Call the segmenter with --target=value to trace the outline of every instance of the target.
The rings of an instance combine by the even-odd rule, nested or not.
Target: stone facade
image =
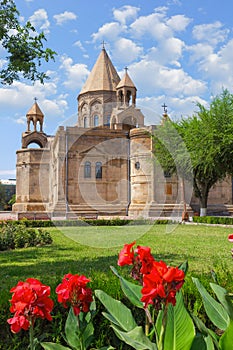
[[[103,48],[91,72],[78,97],[78,118],[77,125],[72,127],[59,127],[55,136],[48,137],[43,131],[44,116],[36,101],[27,114],[27,129],[22,135],[22,148],[17,151],[17,169],[16,202],[12,210],[23,213],[46,213],[50,216],[60,216],[70,218],[75,218],[79,216],[110,216],[153,217],[173,215],[180,215],[184,209],[184,194],[179,178],[165,174],[155,161],[151,135],[157,126],[144,126],[144,114],[136,106],[136,98],[137,90],[126,70],[122,80],[118,75],[104,48]],[[210,192],[210,203],[219,206],[232,204],[232,184],[229,178]],[[189,205],[193,205],[196,211],[197,202],[189,185],[185,184],[186,191],[185,198],[187,211],[193,211]],[[40,148],[27,148],[31,143],[36,143]],[[33,130],[29,127],[32,122]],[[165,112],[164,119],[168,118]]]

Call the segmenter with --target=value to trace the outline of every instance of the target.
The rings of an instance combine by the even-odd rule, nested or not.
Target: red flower
[[[233,242],[233,234],[230,234],[228,237],[229,242]]]
[[[134,250],[132,248],[135,244],[136,243],[135,241],[130,244],[125,244],[123,248],[119,254],[118,265],[121,266],[128,265],[132,265],[134,262]]]
[[[50,297],[50,287],[42,284],[38,279],[28,278],[25,282],[19,281],[17,285],[9,291],[14,294],[12,295],[10,311],[14,313],[14,317],[7,320],[7,321],[11,326],[11,331],[15,333],[19,332],[21,329],[28,330],[30,326],[34,324],[36,318],[46,319],[50,321],[52,320],[50,313],[52,310],[54,304]]]
[[[176,304],[176,298],[175,300],[176,293],[182,286],[184,282],[185,273],[177,268],[167,266],[163,261],[158,262],[154,261],[152,269],[150,273],[143,276],[143,281],[142,296],[141,300],[144,304],[145,309],[149,304],[155,305],[156,309],[160,309],[162,303],[166,305],[166,304],[171,303],[174,305]]]
[[[63,279],[61,284],[57,285],[56,292],[58,296],[58,302],[62,303],[65,308],[67,308],[69,303],[73,308],[74,314],[77,315],[81,312],[89,312],[90,305],[93,300],[92,295],[92,290],[86,286],[90,280],[83,275],[79,276],[79,275],[66,274]]]
[[[154,258],[151,254],[151,249],[148,247],[140,246],[139,245],[135,251],[138,255],[138,259],[139,259],[141,263],[141,267],[140,272],[142,274],[148,274],[151,270],[153,266]]]

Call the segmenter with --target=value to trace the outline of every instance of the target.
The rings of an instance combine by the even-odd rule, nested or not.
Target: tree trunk
[[[207,207],[208,195],[209,191],[207,190],[206,185],[205,187],[201,189],[201,193],[202,195],[200,199],[200,216],[206,216],[207,214]]]
[[[206,216],[207,214],[207,208],[200,207],[200,216]]]

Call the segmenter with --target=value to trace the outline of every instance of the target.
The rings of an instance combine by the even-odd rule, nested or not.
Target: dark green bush
[[[51,236],[49,232],[42,229],[27,228],[23,221],[22,223],[16,225],[14,222],[5,223],[0,229],[0,251],[17,248],[22,248],[36,246],[38,245],[51,244],[52,240]]]
[[[199,216],[194,216],[193,218],[193,222],[198,223],[216,224],[231,225],[233,225],[233,217],[225,217],[209,216],[197,217]]]

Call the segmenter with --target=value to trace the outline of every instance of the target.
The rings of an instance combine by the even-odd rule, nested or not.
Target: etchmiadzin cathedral
[[[119,216],[140,217],[181,216],[184,206],[184,194],[181,190],[180,179],[175,175],[165,174],[158,163],[154,161],[152,135],[155,128],[163,125],[155,125],[145,126],[144,121],[145,117],[137,105],[137,90],[126,69],[124,76],[120,78],[104,47],[103,47],[91,72],[77,97],[78,105],[78,117],[76,125],[67,127],[59,126],[54,136],[46,135],[43,130],[44,115],[36,101],[25,116],[25,131],[22,135],[22,142],[21,149],[17,150],[16,179],[16,202],[13,207],[13,211],[20,213],[22,217],[32,218],[37,212],[40,216],[73,218],[82,217]],[[214,211],[223,208],[227,211],[232,209],[232,188],[231,179],[226,179],[210,191],[208,204]],[[188,212],[192,213],[198,210],[198,201],[192,194],[192,188],[186,183],[185,200],[185,205]],[[160,121],[164,121],[168,117],[165,111]],[[35,143],[38,147],[32,148]]]

